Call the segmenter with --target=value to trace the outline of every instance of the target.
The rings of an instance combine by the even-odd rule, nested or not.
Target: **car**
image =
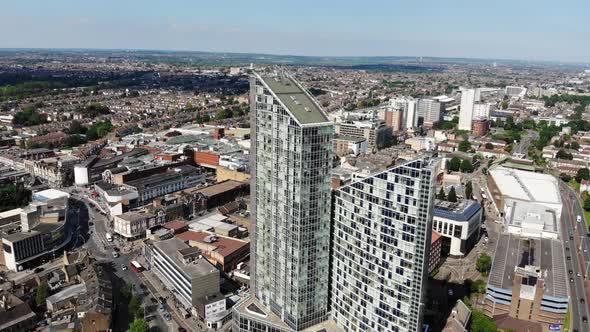
[[[570,240],[573,240],[573,236],[570,236]]]
[[[565,250],[568,251],[570,250],[569,247],[566,247]]]
[[[158,307],[158,311],[159,310],[163,312],[165,311],[165,308],[163,304],[161,302]]]
[[[122,270],[125,271],[129,268],[124,264],[122,264],[121,267]]]
[[[585,324],[586,322],[587,324],[588,320],[586,316],[584,316],[583,315],[582,320]]]
[[[119,254],[115,251],[112,252],[112,257],[114,258],[118,258],[119,256]]]
[[[568,270],[569,274],[573,274],[573,270],[569,270],[569,272]]]
[[[581,221],[581,216],[579,215],[577,215],[576,219],[579,224]]]
[[[587,235],[587,237],[590,237],[590,232],[588,232]]]
[[[567,259],[568,261],[572,259],[571,258],[570,256],[567,256]]]
[[[187,330],[186,329],[182,327],[178,327],[178,332],[187,332]]]
[[[583,298],[581,298],[580,301],[580,303],[584,304],[585,303],[585,299]]]
[[[167,312],[164,314],[164,318],[166,321],[170,321],[172,319],[171,315]]]
[[[574,279],[572,278],[570,278],[570,283],[573,283],[574,281]]]

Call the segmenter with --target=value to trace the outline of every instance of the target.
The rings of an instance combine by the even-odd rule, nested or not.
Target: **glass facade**
[[[252,186],[253,243],[251,251],[254,264],[252,272],[252,286],[254,295],[267,307],[292,329],[300,330],[325,320],[327,315],[329,290],[330,208],[331,199],[330,174],[332,158],[333,127],[329,121],[317,123],[305,123],[301,118],[306,112],[296,114],[285,108],[279,97],[280,91],[272,91],[261,77],[257,76],[251,80],[252,146],[251,152]],[[297,105],[302,98],[310,98],[302,89],[294,101]],[[300,88],[295,81],[288,81],[287,86],[291,89],[295,86]]]
[[[424,294],[423,285],[428,273],[428,262],[434,199],[434,185],[433,168],[427,160],[415,160],[336,190],[334,200],[331,288],[331,310],[333,319],[346,331],[402,331],[412,332],[421,330]]]

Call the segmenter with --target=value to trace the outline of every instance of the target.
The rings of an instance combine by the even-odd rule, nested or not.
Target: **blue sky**
[[[392,0],[388,1],[358,0],[296,0],[248,0],[170,0],[166,1],[146,0],[2,0],[0,15],[0,48],[107,48],[250,52],[305,55],[394,55],[493,58],[590,62],[590,0],[535,1],[527,0],[473,0],[469,1],[449,0]]]

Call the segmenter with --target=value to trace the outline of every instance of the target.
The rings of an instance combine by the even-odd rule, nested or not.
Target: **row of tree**
[[[466,159],[462,159],[458,157],[454,157],[450,160],[449,165],[449,169],[452,171],[460,171],[464,173],[469,173],[473,172],[474,168],[473,165],[470,160]]]

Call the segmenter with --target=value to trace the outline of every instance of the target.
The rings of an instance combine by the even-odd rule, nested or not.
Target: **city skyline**
[[[377,1],[371,6],[348,3],[343,6],[318,6],[307,1],[285,4],[280,9],[261,2],[259,7],[246,4],[221,2],[205,6],[179,0],[170,6],[139,6],[138,2],[119,3],[108,1],[96,4],[61,1],[49,4],[22,1],[5,5],[0,16],[0,27],[11,32],[0,37],[0,48],[70,48],[180,50],[315,56],[411,56],[492,59],[512,59],[535,61],[590,62],[590,46],[577,42],[590,34],[590,27],[584,23],[584,15],[590,4],[578,0],[549,10],[542,2],[495,3],[476,3],[460,2],[445,6],[433,2],[417,5],[404,3],[394,4]],[[265,33],[265,40],[252,40],[249,36]]]

